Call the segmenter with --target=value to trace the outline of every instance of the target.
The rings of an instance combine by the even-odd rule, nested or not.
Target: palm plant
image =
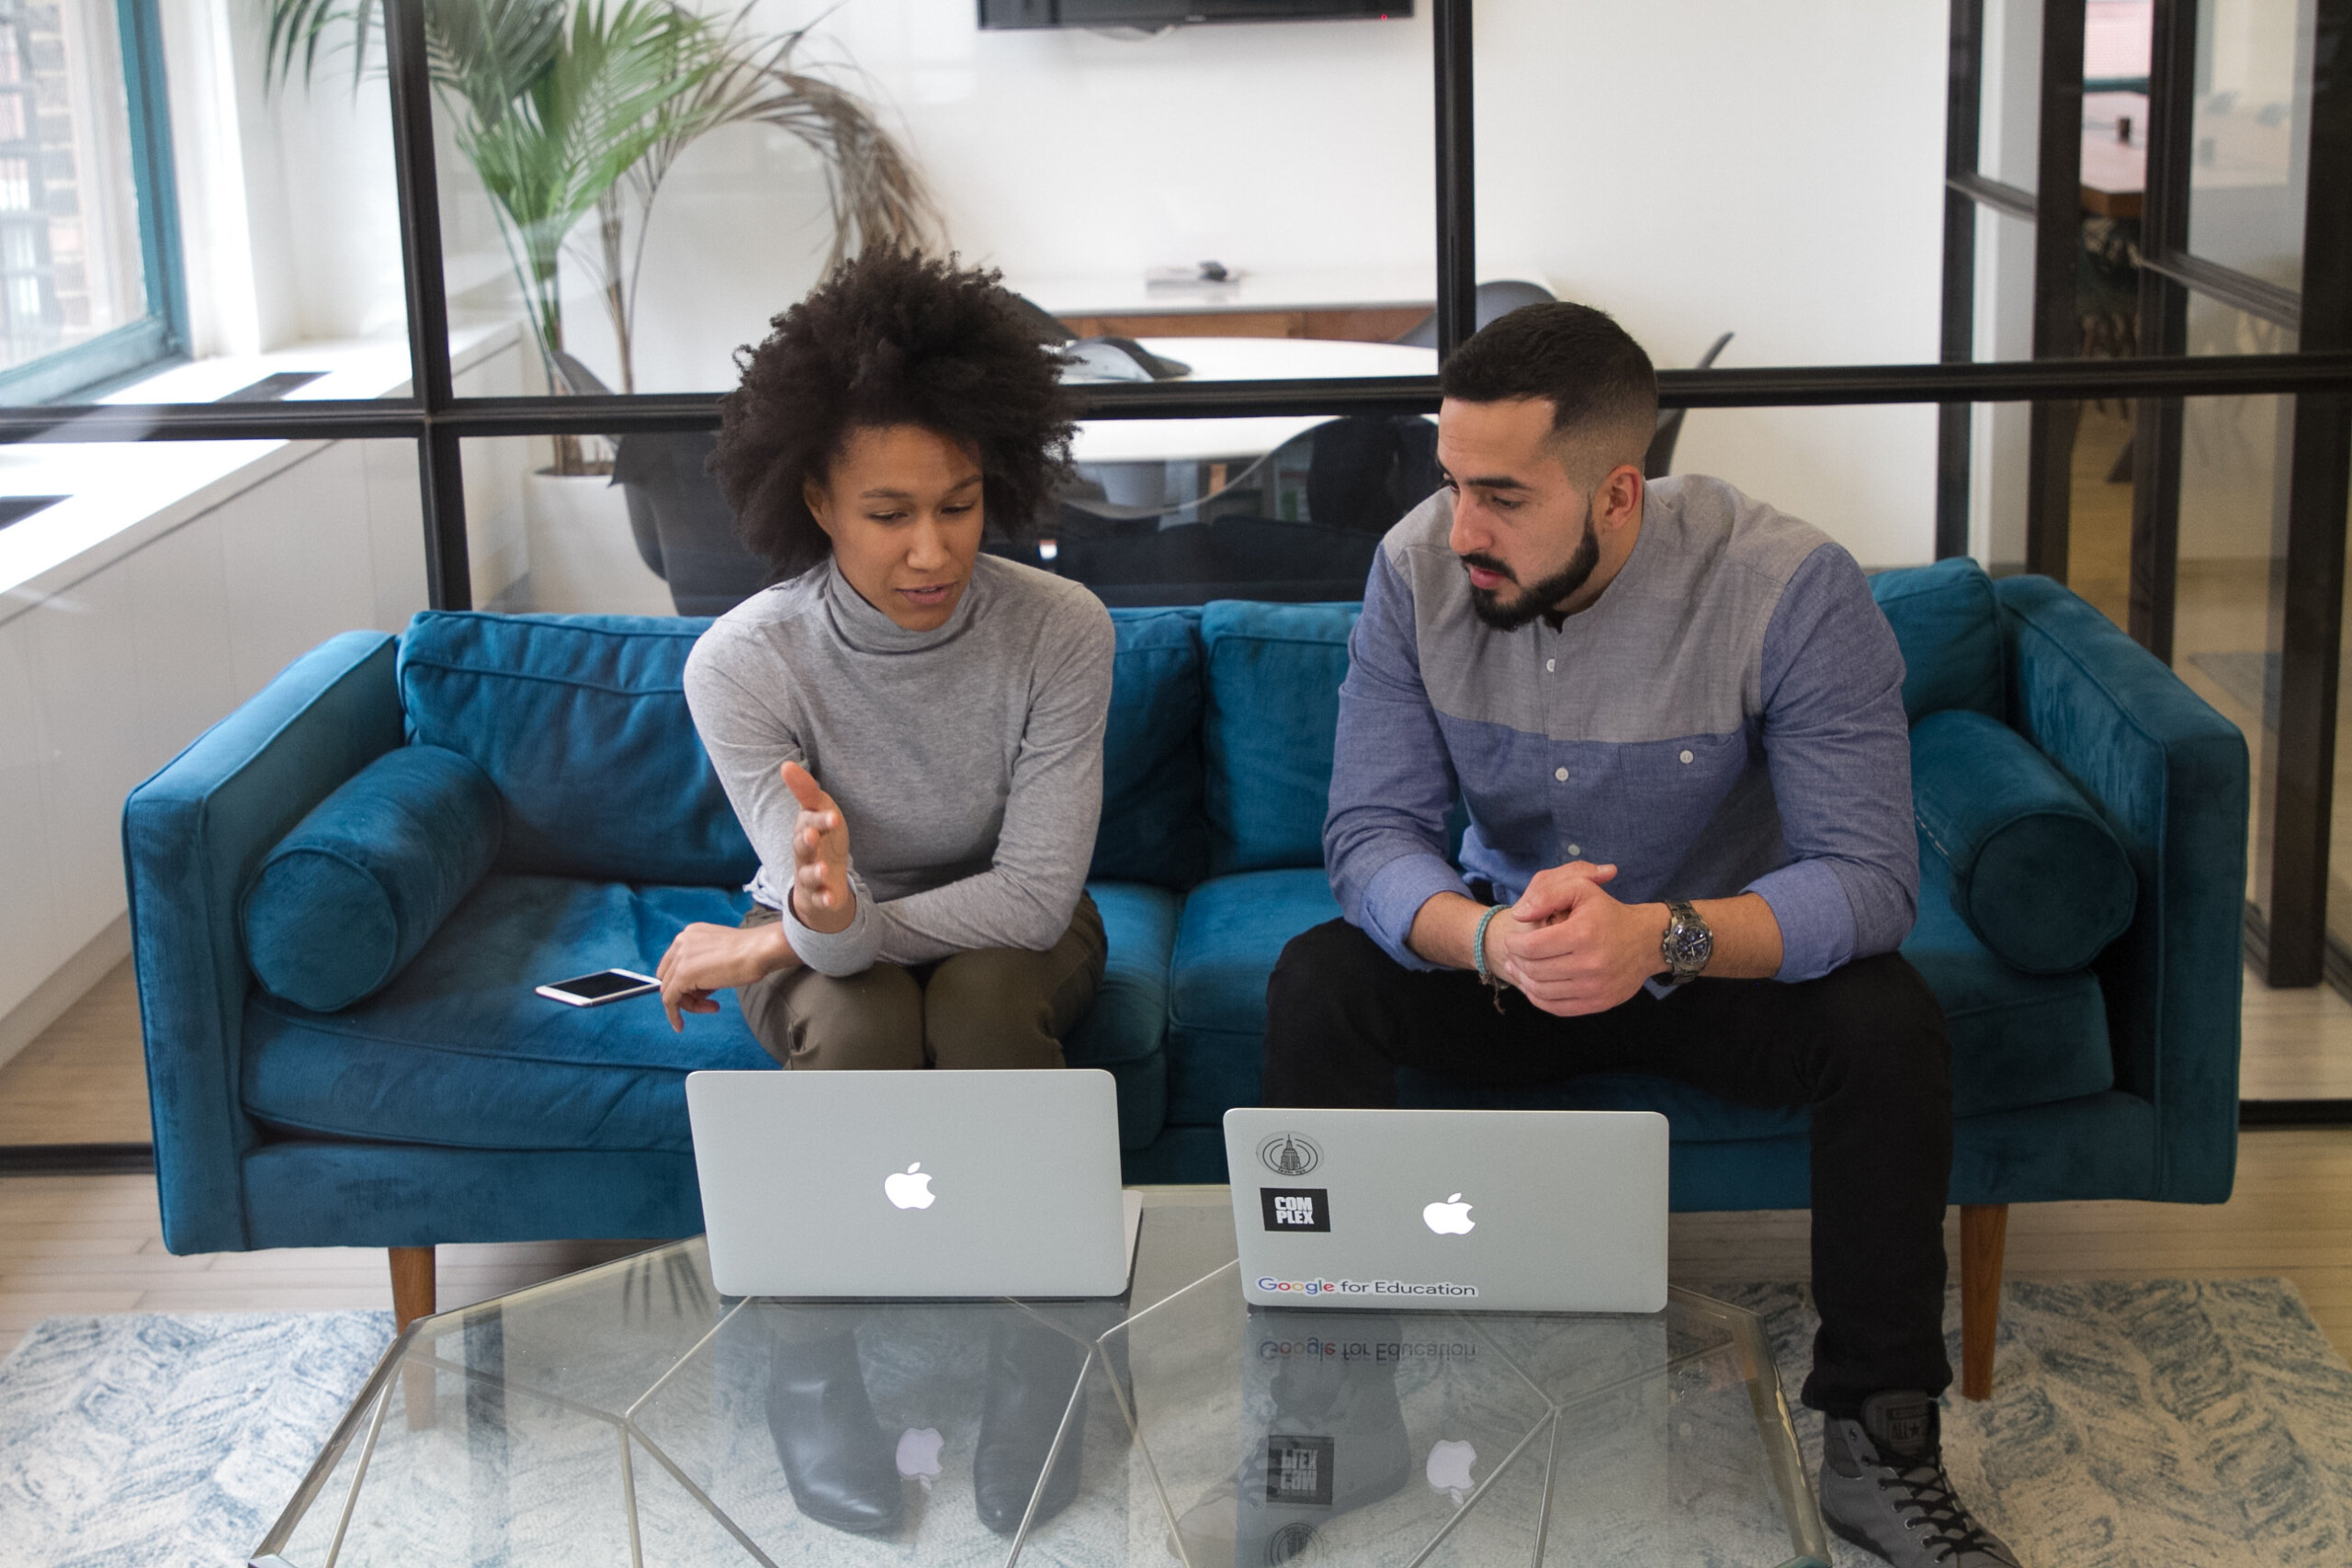
[[[662,183],[688,145],[724,124],[763,123],[782,128],[817,153],[825,173],[833,229],[828,269],[860,243],[914,247],[938,231],[936,210],[912,162],[856,95],[802,64],[808,28],[762,38],[749,28],[750,3],[723,19],[703,16],[678,0],[421,0],[433,83],[454,122],[454,140],[489,193],[552,386],[565,386],[555,357],[566,345],[558,270],[567,247],[595,279],[619,352],[622,390],[635,391],[633,341],[645,235]],[[323,53],[348,52],[356,83],[366,74],[379,41],[383,0],[262,0],[267,6],[266,78],[273,87],[314,77]],[[583,243],[574,234],[594,215],[593,237]]]

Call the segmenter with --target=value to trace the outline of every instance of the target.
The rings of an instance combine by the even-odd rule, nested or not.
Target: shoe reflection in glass
[[[990,1338],[979,1439],[972,1465],[978,1517],[993,1532],[1009,1536],[1018,1529],[1036,1494],[1035,1524],[1055,1517],[1069,1505],[1080,1487],[1087,1396],[1081,1383],[1088,1347],[1057,1328],[1041,1323],[1000,1325]],[[1055,1441],[1068,1416],[1068,1436],[1055,1453]]]
[[[832,1332],[804,1337],[786,1325],[775,1336],[766,1404],[768,1424],[793,1501],[804,1517],[839,1529],[865,1535],[896,1530],[903,1517],[902,1484],[897,1463],[897,1443],[880,1428],[868,1395],[854,1332],[835,1317],[825,1320]]]
[[[888,1534],[903,1522],[903,1477],[925,1469],[937,1475],[937,1446],[929,1447],[929,1466],[902,1464],[910,1437],[938,1440],[933,1429],[893,1437],[885,1431],[871,1404],[854,1331],[855,1316],[786,1312],[777,1315],[766,1412],[776,1451],[794,1502],[805,1518],[859,1534]],[[988,1529],[1009,1536],[1019,1529],[1036,1494],[1033,1529],[1068,1507],[1080,1489],[1086,1407],[1081,1380],[1089,1353],[1084,1340],[1039,1321],[1012,1319],[992,1326],[986,1354],[983,1407],[972,1467],[976,1512]],[[1069,1435],[1054,1450],[1067,1415]]]
[[[1396,1386],[1399,1337],[1398,1322],[1389,1314],[1362,1312],[1324,1313],[1252,1308],[1244,1335],[1242,1421],[1245,1446],[1233,1478],[1184,1512],[1176,1522],[1184,1555],[1192,1563],[1231,1562],[1238,1568],[1269,1568],[1303,1553],[1323,1522],[1395,1495],[1416,1472]]]

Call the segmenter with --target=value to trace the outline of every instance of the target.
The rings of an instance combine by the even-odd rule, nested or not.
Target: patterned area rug
[[[2218,1568],[2312,1568],[2352,1562],[2352,1376],[2284,1280],[2010,1283],[2005,1288],[1994,1397],[1982,1403],[1945,1398],[1946,1464],[1962,1495],[2032,1568],[2138,1568],[2161,1563]],[[1780,1284],[1712,1290],[1763,1316],[1788,1385],[1799,1382],[1817,1322],[1803,1287]],[[1817,1475],[1821,1420],[1800,1409],[1797,1421],[1809,1468]],[[1834,1568],[1871,1568],[1875,1557],[1834,1540]],[[1951,1358],[1960,1361],[1956,1293],[1947,1309]]]
[[[51,1317],[39,1324],[0,1367],[0,1563],[14,1568],[215,1568],[238,1563],[274,1521],[392,1337],[390,1313],[129,1314]]]
[[[2312,1568],[2352,1562],[2352,1376],[2283,1280],[2011,1283],[2005,1298],[1996,1397],[1983,1404],[1947,1400],[1947,1459],[1964,1493],[2035,1568],[2133,1568],[2162,1562],[2221,1568]],[[37,1327],[0,1371],[0,1568],[224,1568],[262,1536],[390,1338],[388,1314],[138,1315],[51,1318]],[[1714,1289],[1763,1315],[1792,1386],[1807,1361],[1815,1321],[1804,1289],[1791,1283]],[[1870,1568],[1875,1560],[1838,1542],[1836,1568]],[[1809,1463],[1818,1457],[1819,1421],[1799,1413]]]

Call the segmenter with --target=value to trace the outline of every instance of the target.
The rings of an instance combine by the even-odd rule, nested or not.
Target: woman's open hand
[[[780,777],[800,807],[791,840],[794,866],[791,897],[794,915],[809,930],[829,934],[847,929],[855,917],[855,903],[849,879],[849,840],[844,817],[837,804],[799,763],[786,761],[780,768]]]

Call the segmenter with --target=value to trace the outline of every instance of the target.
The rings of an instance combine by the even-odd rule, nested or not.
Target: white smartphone
[[[611,968],[535,987],[537,995],[574,1006],[592,1007],[660,990],[658,978],[619,968]]]

